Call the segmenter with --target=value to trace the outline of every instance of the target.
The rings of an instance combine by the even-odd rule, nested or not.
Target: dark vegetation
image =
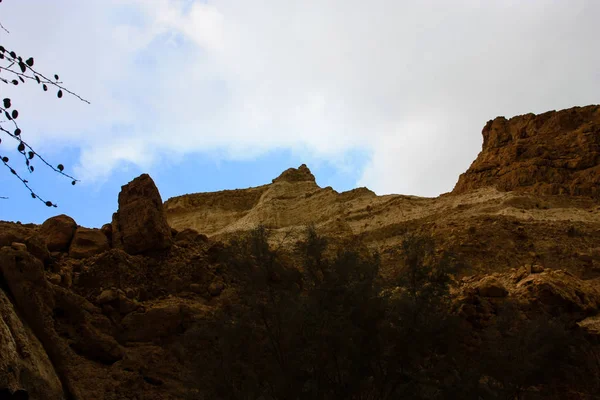
[[[229,303],[208,323],[202,322],[186,333],[188,350],[195,355],[193,383],[206,399],[492,399],[593,398],[598,388],[598,359],[589,343],[569,330],[561,320],[543,316],[527,318],[516,302],[504,299],[492,323],[476,328],[460,317],[449,287],[458,261],[450,254],[436,252],[434,242],[428,237],[408,236],[401,247],[401,272],[395,282],[383,282],[379,276],[379,257],[353,242],[329,255],[327,241],[309,227],[305,240],[297,244],[294,254],[271,249],[268,244],[268,231],[260,226],[245,236],[232,241],[226,250],[222,262],[236,279],[239,287],[239,298]]]
[[[31,174],[36,170],[34,165],[37,161],[55,172],[71,180],[72,185],[76,185],[77,179],[66,173],[63,164],[54,165],[49,162],[24,140],[22,131],[17,122],[20,114],[10,98],[4,95],[0,107],[0,146],[3,142],[2,138],[11,140],[22,159],[24,172],[19,170],[0,147],[0,160],[10,173],[21,181],[33,199],[37,199],[49,207],[56,207],[57,205],[51,201],[43,199],[31,186],[25,174]],[[23,56],[16,51],[8,48],[0,44],[0,82],[8,87],[15,87],[30,82],[35,82],[45,93],[51,89],[56,90],[56,95],[60,100],[66,93],[73,96],[86,103],[90,102],[64,87],[57,74],[49,77],[34,68],[35,62],[34,58]],[[7,34],[10,32],[0,23],[0,34]],[[7,199],[3,195],[0,199]]]

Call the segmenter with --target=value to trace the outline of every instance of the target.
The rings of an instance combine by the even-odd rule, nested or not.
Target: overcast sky
[[[396,193],[433,196],[449,191],[481,150],[481,129],[488,119],[600,103],[600,2],[595,0],[516,1],[284,0],[207,0],[4,0],[0,5],[0,21],[11,33],[0,32],[0,43],[36,60],[35,67],[49,74],[58,73],[65,85],[92,102],[90,106],[68,96],[60,100],[30,84],[25,87],[0,87],[19,107],[23,136],[51,159],[66,163],[67,169],[83,181],[76,189],[52,174],[33,174],[30,181],[50,198],[60,198],[60,209],[47,210],[31,201],[10,174],[0,173],[0,183],[11,199],[0,202],[0,219],[40,222],[60,211],[72,215],[83,225],[94,226],[110,221],[119,187],[141,172],[151,172],[164,198],[190,192],[230,189],[267,183],[284,169],[307,162],[321,186],[331,185],[339,191],[365,185],[379,194]],[[2,140],[0,153],[8,153],[9,140]]]

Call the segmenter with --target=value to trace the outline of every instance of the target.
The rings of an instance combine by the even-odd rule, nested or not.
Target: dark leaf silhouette
[[[57,88],[57,98],[62,98],[66,93],[76,97],[80,100],[89,104],[89,102],[67,88],[62,87],[58,74],[53,74],[54,80],[46,77],[52,75],[46,75],[33,69],[35,62],[33,57],[23,57],[15,51],[10,51],[0,45],[0,60],[5,60],[0,67],[2,74],[6,72],[8,76],[4,78],[0,77],[0,84],[11,84],[17,86],[21,83],[26,83],[26,79],[31,79],[42,85],[44,91],[48,91],[52,85]],[[10,98],[3,98],[0,108],[0,112],[4,111],[4,118],[0,122],[0,131],[18,141],[17,149],[24,157],[24,162],[28,172],[34,172],[34,168],[29,161],[37,155],[40,161],[55,172],[70,179],[73,185],[77,180],[64,172],[64,166],[58,163],[58,167],[54,167],[55,164],[46,160],[23,140],[21,130],[16,121],[20,113],[15,109],[9,111],[13,106]],[[55,203],[42,198],[29,186],[29,181],[21,177],[19,169],[12,165],[8,165],[9,158],[4,156],[2,160],[6,166],[24,185],[34,199],[38,199],[47,206],[57,207]],[[2,125],[8,122],[12,123],[10,131]],[[0,23],[0,28],[9,33]]]

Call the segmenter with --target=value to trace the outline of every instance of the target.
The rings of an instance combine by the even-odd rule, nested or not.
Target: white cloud
[[[92,107],[71,101],[66,105],[33,96],[31,107],[43,123],[31,123],[30,139],[44,147],[51,138],[55,144],[75,143],[82,147],[80,175],[88,180],[105,176],[122,161],[148,166],[162,157],[179,157],[182,153],[218,151],[224,158],[247,159],[279,147],[309,152],[313,158],[343,160],[345,153],[359,149],[372,155],[358,183],[381,193],[397,192],[432,196],[450,189],[479,151],[484,122],[496,116],[537,112],[598,102],[600,53],[596,51],[600,28],[595,18],[600,12],[600,3],[591,0],[557,1],[407,1],[307,0],[299,1],[255,0],[178,1],[174,0],[87,0],[83,3],[64,0],[55,2],[37,1],[38,13],[30,13],[30,2],[7,2],[4,25],[15,26],[9,40],[37,57],[40,65],[61,72],[69,86],[93,100]]]

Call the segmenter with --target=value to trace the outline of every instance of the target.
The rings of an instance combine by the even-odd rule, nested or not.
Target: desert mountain
[[[600,275],[600,204],[598,200],[600,181],[600,106],[588,106],[537,115],[531,114],[510,118],[499,117],[487,123],[483,130],[483,149],[466,173],[461,175],[453,191],[435,198],[400,195],[378,196],[365,187],[339,193],[330,187],[320,188],[306,165],[286,170],[270,184],[247,189],[191,194],[167,199],[165,208],[170,226],[178,230],[194,229],[218,241],[261,224],[274,231],[273,242],[295,242],[308,225],[314,224],[320,232],[340,240],[358,236],[370,247],[386,255],[396,248],[407,231],[420,231],[432,234],[442,246],[464,256],[471,272],[504,271],[527,264],[542,264],[554,268],[566,268],[581,276],[590,277]]]
[[[286,170],[269,184],[253,188],[179,196],[163,201],[151,177],[144,174],[121,188],[118,210],[102,229],[84,228],[66,214],[52,217],[41,225],[0,222],[0,399],[148,399],[152,400],[204,398],[197,370],[219,371],[217,361],[199,356],[217,340],[212,317],[237,306],[244,286],[238,272],[269,252],[265,248],[254,249],[251,257],[241,257],[228,242],[261,225],[269,228],[271,245],[293,262],[296,247],[310,225],[333,244],[346,249],[376,250],[381,256],[381,275],[389,282],[399,277],[405,238],[415,234],[434,239],[435,255],[447,252],[461,261],[452,277],[452,312],[469,334],[467,353],[473,351],[498,320],[508,301],[516,305],[523,322],[559,318],[568,337],[584,337],[590,359],[600,356],[600,191],[600,105],[490,120],[484,127],[482,151],[451,192],[435,198],[400,195],[378,196],[365,187],[339,193],[329,187],[321,188],[306,165]],[[524,399],[549,389],[562,398],[580,398],[600,384],[600,371],[571,360],[568,376],[586,375],[580,386],[576,378],[563,386],[536,382],[539,377],[532,372],[515,389]],[[461,398],[494,398],[500,389],[513,388],[514,382],[502,382],[502,371],[494,379],[484,374],[473,383],[481,397]],[[518,351],[519,356],[539,353],[543,340]],[[285,283],[285,277],[270,270],[267,282]],[[517,329],[496,340],[509,344]],[[526,362],[512,361],[517,371]],[[436,398],[433,391],[420,398]],[[491,359],[500,355],[484,352]]]

